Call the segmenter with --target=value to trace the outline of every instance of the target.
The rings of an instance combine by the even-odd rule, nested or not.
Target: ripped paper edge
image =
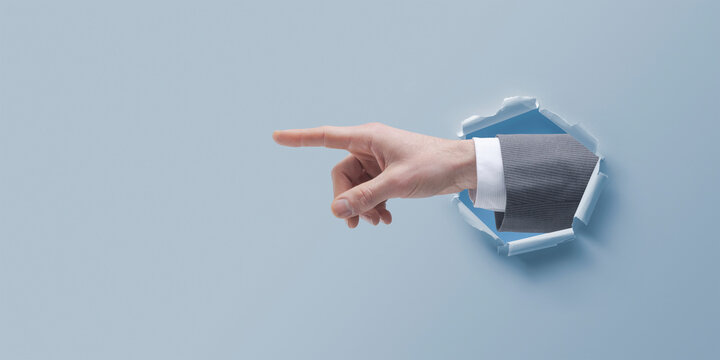
[[[603,171],[604,158],[600,153],[597,139],[588,132],[582,125],[577,123],[571,124],[556,114],[548,110],[540,108],[536,98],[525,96],[505,98],[500,108],[494,115],[484,117],[475,115],[464,120],[457,136],[463,138],[468,134],[536,109],[549,120],[569,134],[600,158],[590,178],[574,216],[571,228],[561,230],[512,241],[506,243],[481,220],[463,203],[459,199],[459,195],[455,194],[452,199],[457,205],[460,213],[464,220],[494,242],[497,246],[500,254],[511,256],[556,246],[575,238],[575,228],[578,223],[589,224],[592,213],[599,197],[607,182],[608,177]]]

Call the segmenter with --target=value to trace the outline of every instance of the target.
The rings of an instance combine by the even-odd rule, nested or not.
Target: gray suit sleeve
[[[505,212],[495,212],[496,228],[501,231],[545,233],[568,228],[572,225],[573,217],[597,161],[598,157],[569,135],[565,134],[534,134],[530,135],[497,135],[500,143],[507,197]]]

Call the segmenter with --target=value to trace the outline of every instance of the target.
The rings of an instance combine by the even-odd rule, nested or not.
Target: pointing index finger
[[[279,130],[273,133],[273,138],[278,144],[293,147],[322,146],[329,148],[344,149],[349,149],[358,143],[364,142],[366,135],[362,128],[358,127],[348,127],[322,126],[320,127],[305,129]]]

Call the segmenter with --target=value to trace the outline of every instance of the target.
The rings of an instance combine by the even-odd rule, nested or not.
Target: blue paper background
[[[518,1],[302,1],[16,1],[0,0],[0,359],[308,359],[647,358],[715,358],[720,327],[717,212],[719,182],[716,107],[720,94],[719,4],[711,1],[522,2]],[[271,141],[272,129],[377,122],[451,139],[469,114],[493,114],[505,96],[536,95],[543,106],[570,121],[579,121],[600,140],[610,180],[581,239],[557,248],[511,258],[502,257],[461,219],[448,197],[390,201],[395,218],[392,226],[347,228],[330,214],[330,168],[345,155],[337,150],[280,148]]]

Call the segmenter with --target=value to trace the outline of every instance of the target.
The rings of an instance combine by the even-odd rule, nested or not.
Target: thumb
[[[380,203],[393,196],[395,190],[387,174],[384,172],[374,178],[358,185],[344,192],[337,196],[331,205],[332,212],[339,218],[347,218],[361,214],[370,210]]]

